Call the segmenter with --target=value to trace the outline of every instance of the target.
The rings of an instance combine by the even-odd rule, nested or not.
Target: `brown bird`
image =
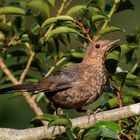
[[[3,94],[16,91],[36,91],[41,92],[39,91],[44,91],[47,97],[51,99],[57,107],[68,108],[73,108],[78,109],[93,102],[102,94],[107,81],[106,72],[104,64],[106,55],[109,51],[115,45],[120,41],[118,40],[111,41],[107,40],[99,40],[91,44],[86,48],[85,55],[81,63],[77,64],[75,64],[69,67],[58,73],[56,73],[44,78],[42,81],[37,84],[22,84],[6,88],[0,89],[0,94]]]

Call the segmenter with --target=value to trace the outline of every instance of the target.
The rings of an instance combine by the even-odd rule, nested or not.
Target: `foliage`
[[[0,11],[0,54],[8,67],[16,77],[20,78],[32,52],[35,53],[32,63],[26,75],[24,83],[36,83],[42,79],[45,72],[47,76],[53,72],[61,68],[62,69],[74,63],[80,62],[82,60],[85,47],[93,41],[104,37],[106,34],[118,31],[125,31],[124,28],[115,25],[111,25],[111,17],[117,13],[127,9],[134,9],[134,7],[130,0],[114,0],[110,1],[100,0],[84,0],[80,3],[76,3],[72,0],[64,0],[60,1],[52,0],[10,0],[12,1],[5,0],[0,3],[1,4]],[[139,90],[140,86],[140,67],[139,62],[140,56],[139,54],[140,50],[139,46],[140,38],[140,28],[138,27],[134,29],[134,35],[126,35],[126,40],[120,45],[120,49],[117,48],[108,55],[106,59],[106,68],[108,71],[108,75],[113,77],[108,81],[122,93],[123,105],[133,104],[131,103],[139,102],[140,98],[140,94]],[[71,129],[71,124],[68,115],[63,115],[63,117],[55,117],[52,115],[45,115],[39,116],[35,119],[44,120],[46,117],[49,122],[49,126],[56,125],[62,125],[66,127],[66,135],[61,135],[67,139],[93,139],[102,138],[106,139],[131,138],[135,138],[139,139],[139,117],[131,118],[119,121],[119,124],[111,122],[101,122],[86,130],[83,130],[79,128]],[[104,94],[100,97],[98,101],[93,104],[94,107],[100,107],[106,110],[107,109],[117,107],[117,98],[110,89],[107,89]],[[36,96],[36,101],[39,102],[43,101],[43,105],[48,109],[48,113],[50,113],[50,103],[42,93],[41,93]],[[10,80],[5,75],[2,70],[0,73],[0,88],[11,85]]]

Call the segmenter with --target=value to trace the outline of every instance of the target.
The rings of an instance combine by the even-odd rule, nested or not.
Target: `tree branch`
[[[35,101],[30,95],[31,94],[27,92],[23,92],[23,97],[24,95],[25,100],[33,111],[34,111],[37,116],[44,114],[43,113],[39,106],[37,105]],[[21,84],[21,82],[20,82],[16,79],[12,73],[8,68],[1,57],[0,58],[0,67],[2,70],[7,76],[14,85]],[[47,123],[43,121],[42,122],[45,126]],[[25,72],[24,74],[26,74]]]
[[[111,110],[98,113],[90,116],[90,121],[89,119],[88,121],[89,117],[87,116],[85,116],[77,118],[71,120],[72,122],[72,126],[73,128],[77,126],[81,128],[88,128],[92,126],[97,122],[105,120],[108,121],[115,121],[129,117],[135,116],[140,114],[140,103],[136,103],[138,104],[135,104],[127,106],[124,107]],[[55,137],[55,136],[64,132],[65,132],[65,128],[63,127],[61,127],[61,131],[60,132],[59,128],[55,127],[55,131],[53,133],[54,127],[47,128],[46,126],[41,126],[43,127],[31,128],[21,130],[5,128],[0,128],[0,139],[3,140],[9,140],[13,139],[24,140],[35,140],[49,138]]]

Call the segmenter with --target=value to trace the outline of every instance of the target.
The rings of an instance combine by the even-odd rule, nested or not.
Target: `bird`
[[[113,40],[101,39],[96,41],[95,41],[86,47],[85,52],[83,59],[80,63],[74,64],[62,70],[44,78],[43,80],[36,84],[21,84],[5,88],[0,89],[0,94],[4,94],[19,91],[36,92],[44,92],[45,94],[54,104],[57,107],[68,109],[81,109],[82,107],[92,103],[96,101],[102,94],[107,83],[107,73],[105,67],[105,60],[106,56],[114,47],[118,45],[120,39]]]

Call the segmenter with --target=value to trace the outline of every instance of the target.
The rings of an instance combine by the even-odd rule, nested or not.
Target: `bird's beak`
[[[106,51],[104,52],[108,52],[109,51],[119,43],[120,39],[115,39],[117,40],[114,40],[107,42],[105,46],[102,48]]]
[[[115,39],[117,40],[110,41],[108,45],[108,47],[111,47],[117,44],[119,44],[117,43],[121,40],[119,39]]]

